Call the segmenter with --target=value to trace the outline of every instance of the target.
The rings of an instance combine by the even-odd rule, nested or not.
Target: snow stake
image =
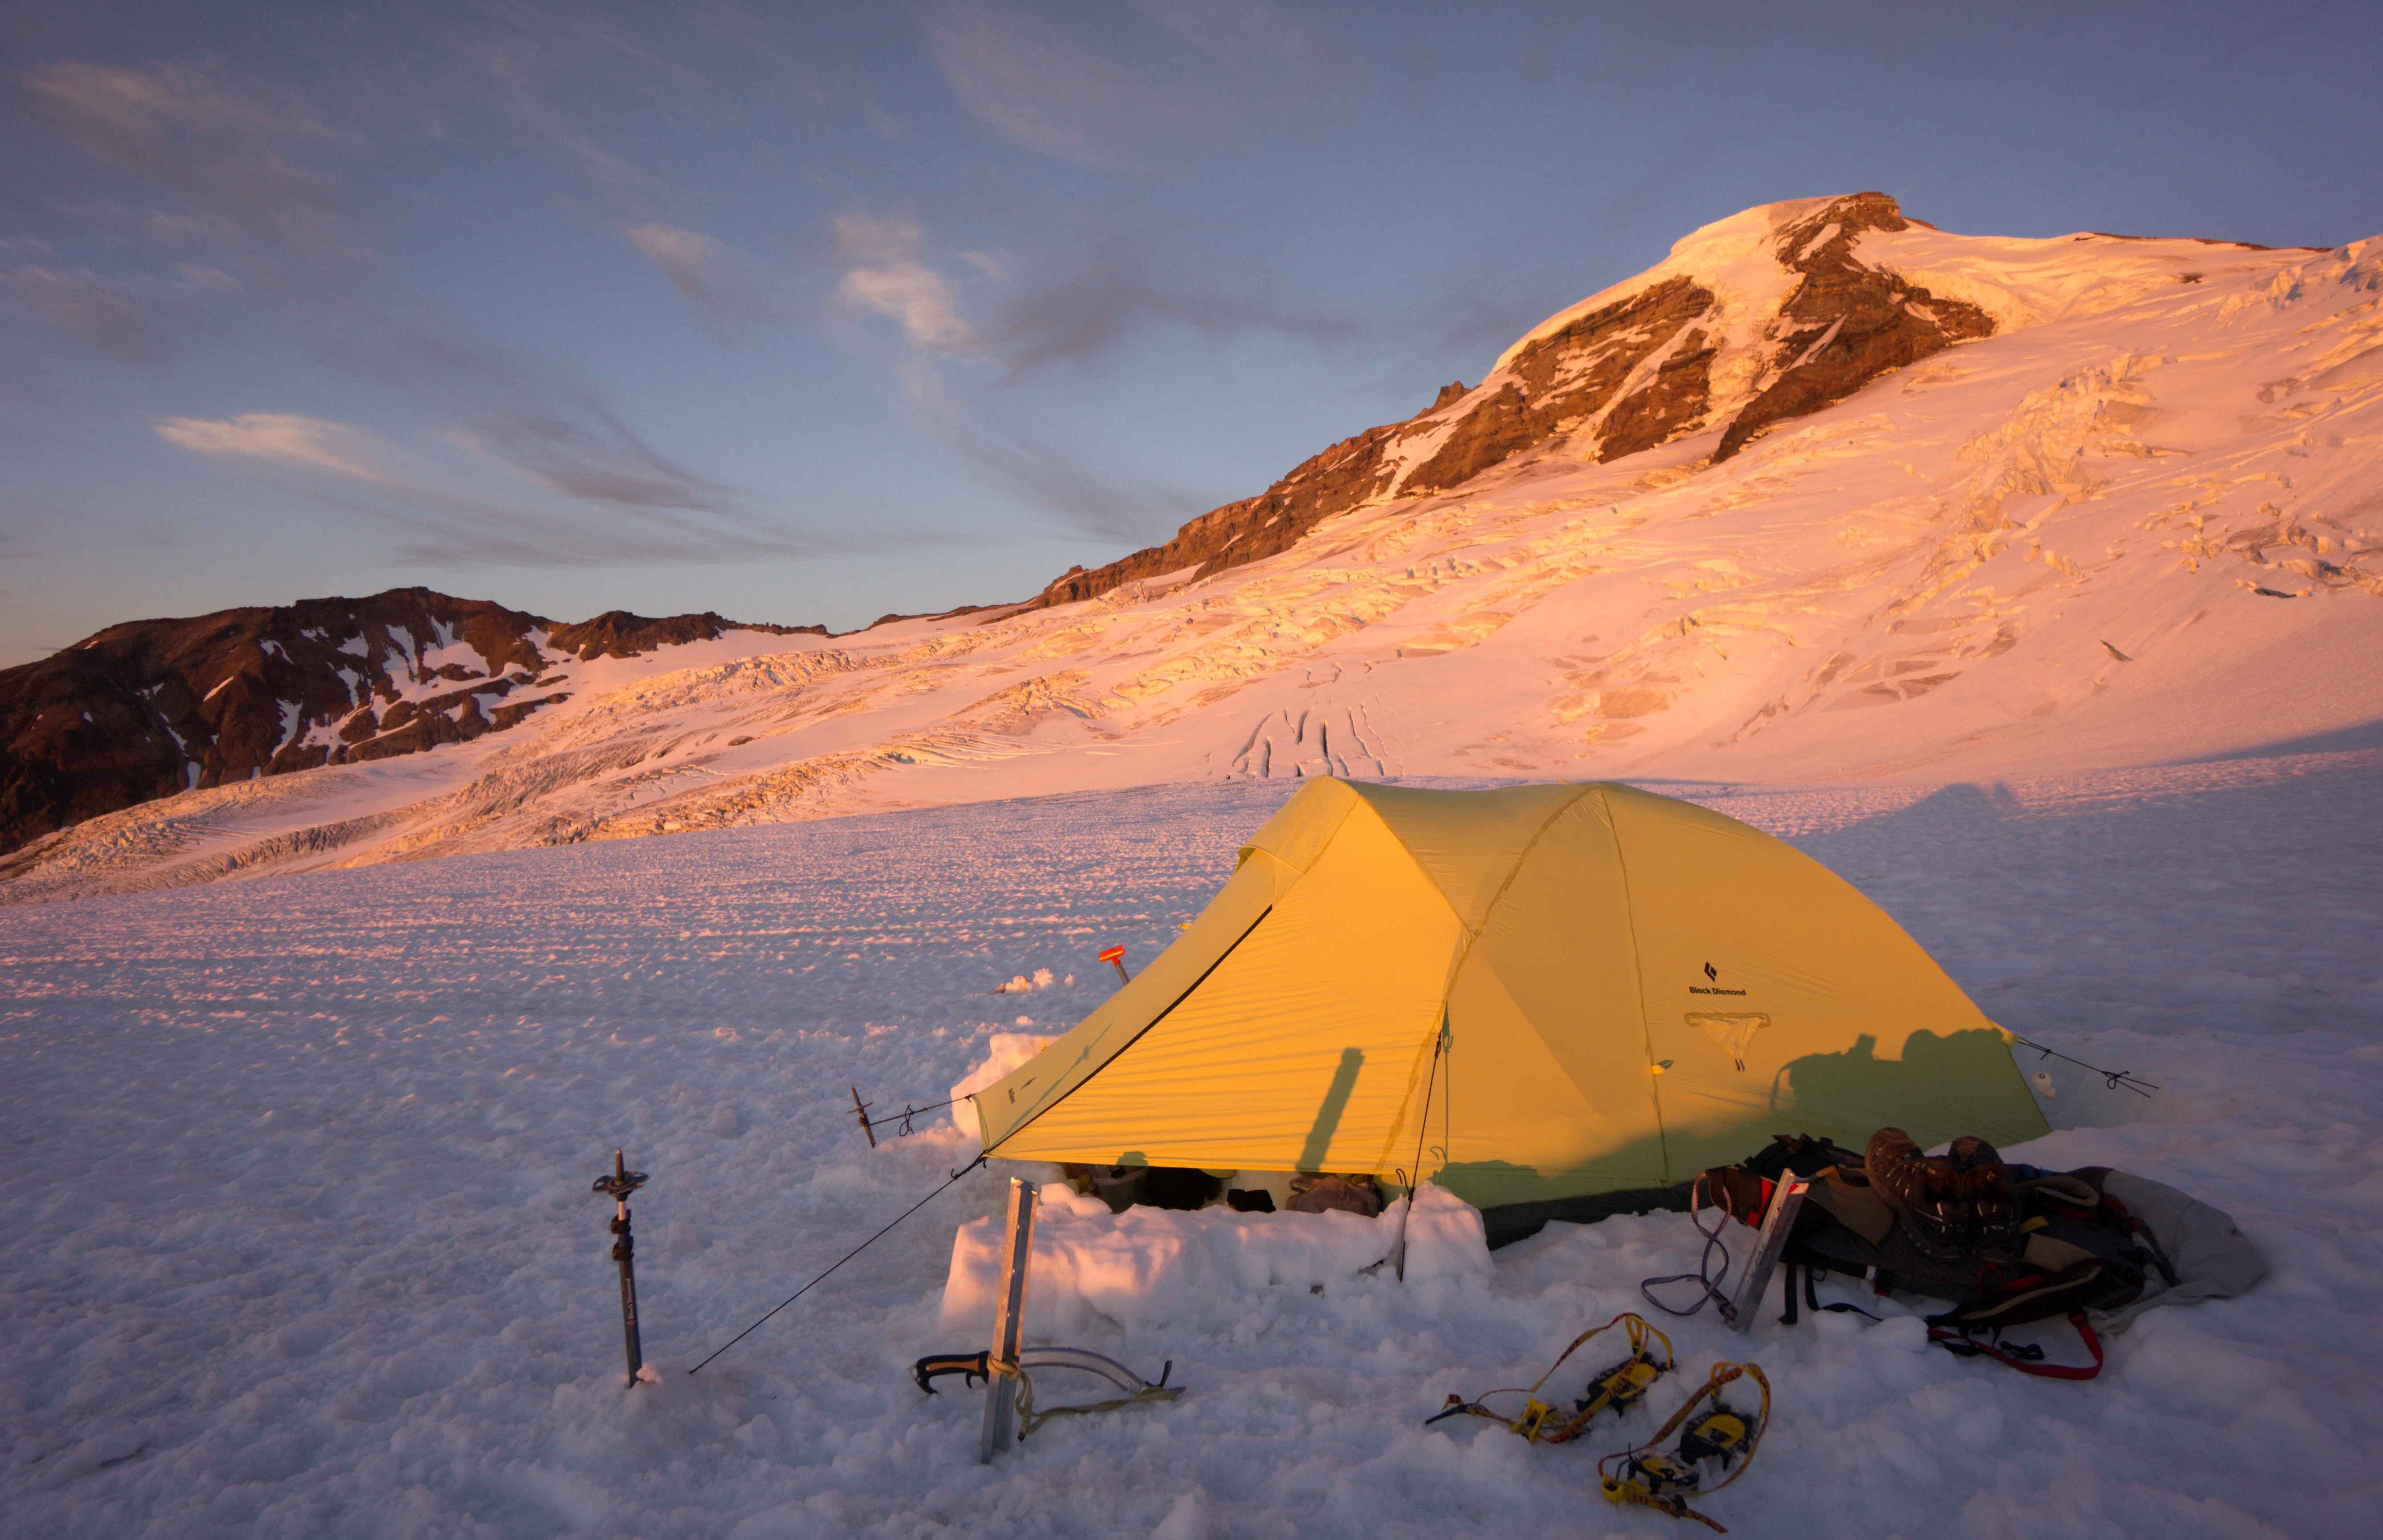
[[[611,1222],[611,1232],[617,1238],[611,1256],[619,1265],[628,1387],[636,1386],[643,1365],[635,1283],[633,1257],[634,1244],[627,1197],[648,1180],[648,1174],[626,1169],[623,1152],[616,1149],[614,1172],[596,1178],[590,1190],[615,1199],[617,1214]]]
[[[872,1119],[868,1115],[871,1104],[860,1100],[856,1086],[851,1088],[854,1115],[871,1149],[879,1145],[874,1134],[875,1127],[899,1123],[900,1127],[889,1138],[908,1136],[915,1132],[911,1120],[917,1115],[945,1107],[955,1106],[967,1098],[957,1098],[923,1106],[912,1106],[908,1103],[900,1114],[891,1114],[883,1118]]]
[[[1029,1271],[1037,1188],[1024,1180],[1012,1177],[1005,1232],[1002,1276],[993,1343],[987,1362],[994,1378],[989,1387],[981,1444],[980,1463],[989,1463],[1001,1447],[1017,1440],[1014,1433],[1022,1314]]]
[[[1100,960],[1110,962],[1117,972],[1122,983],[1130,983],[1130,978],[1124,962],[1125,947],[1121,944],[1111,946],[1098,954]]]

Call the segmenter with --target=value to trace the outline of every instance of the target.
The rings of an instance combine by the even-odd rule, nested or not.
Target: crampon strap
[[[1597,1414],[1610,1407],[1619,1410],[1635,1403],[1661,1374],[1673,1368],[1673,1349],[1669,1337],[1634,1312],[1624,1312],[1576,1337],[1533,1386],[1488,1391],[1470,1401],[1451,1394],[1442,1411],[1426,1421],[1427,1425],[1462,1413],[1496,1422],[1529,1441],[1557,1444],[1573,1441]],[[1551,1427],[1557,1407],[1538,1398],[1537,1392],[1576,1349],[1619,1324],[1626,1333],[1631,1355],[1592,1377],[1572,1417]],[[1518,1393],[1526,1396],[1525,1411],[1513,1417],[1501,1416],[1483,1404],[1489,1396]],[[1663,1356],[1659,1363],[1646,1347],[1649,1336],[1661,1344]]]
[[[1998,1332],[1990,1339],[1982,1339],[1951,1326],[1931,1325],[1928,1339],[1962,1357],[1985,1356],[2031,1375],[2074,1381],[2093,1380],[2102,1370],[2105,1360],[2104,1347],[2082,1312],[2071,1312],[2068,1317],[2093,1361],[2089,1366],[2043,1362],[2043,1349],[2033,1345],[2015,1346],[2001,1343]]]
[[[1716,1492],[1734,1483],[1748,1467],[1769,1423],[1772,1389],[1759,1365],[1723,1362],[1715,1365],[1709,1378],[1645,1444],[1599,1459],[1600,1490],[1614,1504],[1646,1506],[1677,1518],[1691,1518],[1719,1533],[1728,1533],[1722,1524],[1686,1506],[1689,1494],[1702,1495],[1702,1460],[1717,1458],[1731,1473],[1709,1490]],[[1729,1410],[1719,1398],[1722,1387],[1741,1377],[1751,1378],[1760,1388],[1760,1408],[1751,1421]],[[1662,1449],[1676,1432],[1682,1434],[1677,1448]],[[1712,1411],[1692,1421],[1692,1414],[1708,1401]]]

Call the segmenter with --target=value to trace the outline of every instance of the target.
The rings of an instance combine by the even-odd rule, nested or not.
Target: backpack
[[[1931,1339],[1963,1356],[1984,1355],[2034,1375],[2087,1380],[2098,1374],[2104,1354],[2086,1313],[2118,1311],[2139,1298],[2153,1269],[2172,1287],[2177,1277],[2150,1232],[2121,1201],[2102,1190],[2110,1168],[2093,1167],[2059,1174],[2015,1164],[2009,1167],[2022,1212],[2023,1253],[2004,1261],[1969,1253],[1948,1260],[1923,1253],[1907,1238],[1890,1204],[1869,1184],[1859,1154],[1806,1136],[1783,1136],[1744,1163],[1706,1172],[1698,1181],[1705,1200],[1722,1207],[1742,1223],[1759,1227],[1779,1177],[1792,1173],[1810,1183],[1781,1258],[1785,1274],[1784,1324],[1797,1321],[1797,1269],[1806,1309],[1866,1312],[1850,1304],[1821,1305],[1814,1287],[1818,1275],[1836,1272],[1871,1282],[1876,1294],[1948,1301],[1952,1308],[1926,1317]],[[2040,1347],[2001,1342],[2004,1328],[2063,1316],[2068,1317],[2093,1361],[2091,1367],[2046,1363]]]

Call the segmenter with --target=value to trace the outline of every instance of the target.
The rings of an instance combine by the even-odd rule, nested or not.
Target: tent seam
[[[995,1145],[983,1148],[980,1154],[988,1158],[994,1151],[1056,1108],[1102,1073],[1192,996],[1221,967],[1271,913],[1274,905],[1268,905],[1250,925],[1186,990],[1099,1065],[1047,1105],[1012,1127]]]
[[[1519,869],[1556,819],[1602,784],[1594,782],[1579,784],[1574,795],[1553,808],[1520,850],[1496,891],[1481,909],[1481,927],[1465,925],[1443,889],[1402,840],[1396,842],[1458,919],[1464,938],[1463,947],[1445,978],[1439,1004],[1440,1025],[1432,1041],[1439,1041],[1439,1032],[1446,1032],[1451,1052],[1455,1041],[1450,1014],[1454,983],[1463,971],[1488,919],[1519,874]],[[1400,1118],[1393,1126],[1376,1162],[1377,1171],[1394,1151],[1403,1128],[1404,1110],[1416,1087],[1415,1066],[1411,1067],[1406,1097],[1401,1100]],[[1427,1127],[1428,1106],[1418,1109],[1419,1122]],[[1443,1148],[1443,1170],[1448,1163],[1448,1152]],[[1412,1175],[1420,1181],[1420,1170]]]
[[[1655,1077],[1655,1061],[1651,1037],[1651,1019],[1647,1000],[1643,961],[1636,931],[1635,892],[1627,858],[1611,802],[1600,795],[1622,881],[1624,915],[1628,933],[1630,959],[1639,1002],[1641,1030],[1647,1075],[1647,1085],[1662,1157],[1662,1179],[1667,1187],[1672,1180],[1668,1146],[1668,1134]]]

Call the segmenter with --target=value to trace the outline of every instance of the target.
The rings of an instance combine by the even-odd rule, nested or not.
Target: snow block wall
[[[1113,1215],[1104,1202],[1056,1181],[1041,1188],[1027,1292],[1025,1335],[1034,1341],[1073,1340],[1101,1324],[1164,1324],[1207,1312],[1224,1299],[1270,1287],[1334,1288],[1389,1255],[1406,1201],[1394,1201],[1376,1219],[1347,1214],[1241,1214],[1221,1205],[1190,1213],[1137,1206]],[[1438,1187],[1425,1184],[1407,1232],[1407,1282],[1487,1278],[1493,1270],[1480,1213]],[[956,1234],[943,1301],[942,1324],[969,1340],[990,1337],[1001,1264],[1001,1220],[986,1216],[961,1226]]]

